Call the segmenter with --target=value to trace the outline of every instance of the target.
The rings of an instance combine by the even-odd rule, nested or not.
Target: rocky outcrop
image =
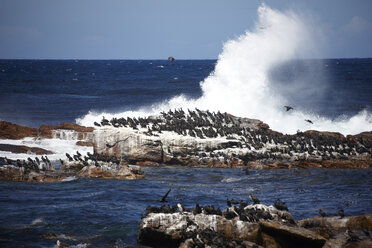
[[[92,139],[92,133],[94,129],[93,127],[87,127],[72,123],[62,123],[55,126],[47,125],[41,125],[39,129],[40,135],[41,137],[46,138],[53,138],[66,139],[71,138],[67,136],[70,136],[74,138],[74,139],[81,140],[91,141]]]
[[[23,153],[40,155],[44,155],[53,154],[53,152],[49,151],[48,150],[36,147],[31,147],[20,145],[1,144],[0,145],[0,151],[6,151],[14,153]]]
[[[181,205],[170,207],[166,204],[159,207],[147,207],[146,216],[142,219],[138,239],[139,244],[149,245],[153,247],[180,247],[184,248],[191,247],[272,247],[306,247],[312,248],[321,247],[368,247],[371,243],[372,220],[370,215],[366,215],[340,218],[336,217],[323,218],[319,217],[312,218],[301,221],[297,224],[289,212],[279,210],[272,206],[266,206],[261,204],[253,205],[240,204],[240,206],[233,206],[221,211],[209,206],[202,207],[198,205],[190,211]],[[324,233],[332,233],[332,235],[324,235]]]
[[[37,129],[23,126],[4,121],[0,121],[0,139],[21,139],[27,137],[36,137],[38,134]]]
[[[372,144],[369,133],[345,137],[341,133],[321,132],[312,130],[291,135],[284,135],[269,129],[267,125],[257,120],[235,117],[231,115],[198,110],[185,112],[181,109],[146,118],[124,118],[108,120],[103,119],[100,124],[96,123],[93,140],[95,153],[114,157],[132,164],[167,164],[209,167],[238,167],[278,169],[283,168],[315,168],[319,167],[330,168],[370,168],[372,164]]]
[[[143,171],[137,166],[130,166],[109,161],[102,161],[95,159],[89,159],[83,160],[79,155],[74,155],[74,158],[70,157],[64,160],[61,169],[56,170],[47,157],[36,158],[33,160],[29,157],[27,161],[21,160],[13,160],[5,158],[0,158],[0,180],[15,181],[40,182],[52,182],[68,180],[72,178],[91,178],[114,179],[125,180],[140,179],[144,178]]]
[[[8,122],[0,121],[0,139],[22,139],[28,137],[51,138],[68,139],[73,138],[79,140],[92,141],[92,133],[94,129],[93,127],[87,127],[81,126],[77,124],[71,123],[62,123],[55,126],[49,125],[42,125],[38,128],[31,128]]]

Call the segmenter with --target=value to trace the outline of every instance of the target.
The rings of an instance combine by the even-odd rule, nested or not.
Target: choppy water
[[[227,197],[242,200],[248,200],[249,193],[253,193],[265,204],[273,204],[275,199],[279,198],[286,202],[291,212],[297,220],[317,215],[318,208],[322,208],[326,213],[335,214],[339,208],[344,208],[346,215],[357,215],[372,212],[372,170],[282,170],[276,171],[252,170],[248,176],[240,169],[205,169],[166,167],[158,168],[145,167],[145,179],[132,181],[81,179],[75,181],[43,184],[37,183],[0,182],[0,247],[51,247],[55,245],[57,239],[70,244],[89,244],[94,247],[112,247],[120,239],[126,244],[135,244],[141,218],[147,205],[160,205],[158,201],[168,189],[172,189],[168,199],[171,205],[181,202],[187,207],[193,207],[196,202],[203,205],[210,204],[223,208],[227,207],[225,202]],[[41,234],[54,233],[58,237],[51,239],[41,238]]]

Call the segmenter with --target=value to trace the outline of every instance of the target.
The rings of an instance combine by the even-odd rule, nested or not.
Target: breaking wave
[[[118,113],[106,113],[90,112],[83,117],[76,120],[80,125],[92,126],[93,122],[99,120],[104,116],[108,118],[131,116],[146,116],[175,108],[192,109],[196,107],[205,110],[227,112],[237,116],[258,119],[265,122],[274,130],[286,133],[292,133],[312,129],[339,132],[345,134],[353,134],[372,130],[372,114],[365,110],[352,117],[341,117],[332,120],[328,118],[314,114],[307,110],[296,109],[288,112],[282,107],[288,103],[289,94],[300,93],[293,90],[277,90],[281,88],[270,77],[270,71],[279,65],[298,58],[314,55],[316,44],[315,40],[317,36],[301,17],[293,12],[282,12],[274,10],[263,4],[258,9],[258,20],[253,31],[247,31],[237,39],[226,42],[216,64],[214,71],[200,84],[202,95],[199,99],[191,99],[181,95],[159,104],[155,104],[151,106],[145,106],[137,110]],[[327,95],[326,87],[320,87],[320,83],[306,84],[300,80],[296,83],[302,92],[319,90],[319,94]],[[304,120],[309,118],[314,124],[309,123]]]

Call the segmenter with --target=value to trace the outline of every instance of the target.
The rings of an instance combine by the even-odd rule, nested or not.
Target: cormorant
[[[294,108],[290,106],[284,106],[286,109],[286,111],[292,110]]]
[[[283,202],[279,199],[277,199],[274,203],[275,208],[279,209],[277,210],[281,210],[284,211],[282,210],[288,211],[288,209],[286,205],[285,206],[285,202]]]
[[[337,211],[339,212],[338,213],[340,217],[341,218],[345,217],[344,211],[341,209]]]
[[[167,192],[162,198],[160,201],[161,202],[166,202],[166,199],[171,190],[171,187]]]
[[[250,193],[249,197],[254,203],[255,204],[260,204],[260,203],[259,199],[254,196],[251,194]]]
[[[321,209],[318,210],[318,211],[321,216],[321,217],[325,217],[328,215]]]

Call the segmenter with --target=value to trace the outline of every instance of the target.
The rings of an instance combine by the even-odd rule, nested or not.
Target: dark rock
[[[20,145],[1,144],[0,145],[0,150],[2,151],[6,151],[14,153],[24,153],[40,155],[53,154],[53,152],[46,150],[42,148],[35,147],[31,147]]]

